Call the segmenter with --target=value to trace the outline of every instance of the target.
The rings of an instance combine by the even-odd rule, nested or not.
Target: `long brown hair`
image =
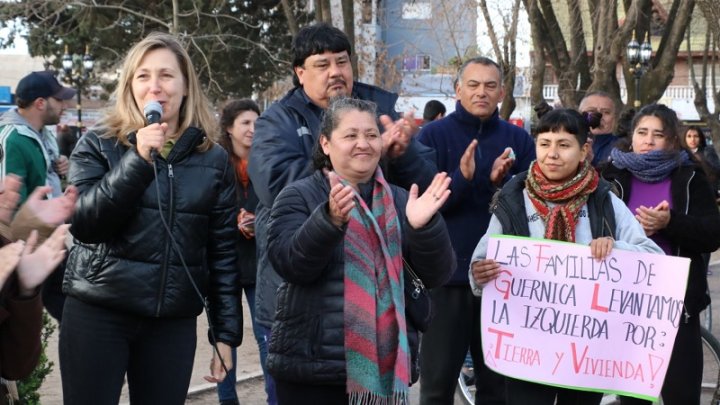
[[[217,125],[207,99],[201,88],[198,78],[188,54],[182,45],[176,37],[166,33],[155,32],[150,34],[131,48],[124,60],[116,89],[111,98],[114,102],[105,112],[97,126],[99,131],[104,133],[104,136],[117,138],[119,142],[129,146],[128,135],[147,125],[141,106],[137,106],[132,93],[132,79],[143,58],[148,52],[158,49],[169,49],[176,57],[187,87],[187,94],[181,104],[178,130],[181,135],[188,127],[196,127],[202,129],[207,135],[203,143],[197,147],[199,151],[207,151],[213,143],[212,138],[217,137]]]
[[[246,111],[253,111],[259,115],[261,114],[258,106],[252,99],[237,99],[228,101],[223,108],[220,118],[220,135],[217,140],[217,143],[223,147],[231,158],[232,162],[236,162],[238,158],[235,156],[231,137],[227,130],[230,127],[232,127],[235,120],[240,114]]]

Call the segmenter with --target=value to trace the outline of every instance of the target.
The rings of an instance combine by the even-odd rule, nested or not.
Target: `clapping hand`
[[[474,177],[476,167],[475,160],[475,153],[478,145],[478,141],[473,139],[461,157],[459,166],[462,174],[464,178],[468,181],[472,181]]]
[[[8,224],[10,223],[14,212],[20,199],[19,191],[20,191],[22,184],[21,178],[15,175],[8,174],[0,185],[0,222]]]
[[[492,184],[498,187],[501,185],[503,179],[507,174],[515,161],[515,157],[512,153],[512,149],[508,147],[504,151],[494,162],[492,168],[491,172],[490,177]]]
[[[23,241],[19,241],[3,246],[0,250],[0,290],[11,273],[12,274],[21,258],[21,254],[25,245]]]
[[[670,220],[669,203],[663,199],[656,207],[652,208],[641,206],[635,209],[637,214],[635,216],[642,226],[647,236],[651,236],[666,227]]]
[[[354,190],[351,186],[341,184],[338,175],[334,172],[330,172],[327,174],[331,189],[329,195],[329,213],[331,220],[336,226],[341,227],[349,221],[351,212],[355,205],[354,198]]]
[[[65,239],[70,225],[62,225],[55,229],[51,236],[36,249],[36,245],[38,240],[38,235],[37,231],[32,231],[23,249],[17,268],[20,296],[25,297],[32,296],[36,290],[55,269],[63,259],[65,254]]]
[[[28,198],[25,204],[32,212],[35,216],[43,222],[50,225],[60,225],[66,222],[70,218],[74,211],[75,204],[78,196],[78,192],[76,186],[68,186],[63,196],[49,199],[44,198],[52,189],[48,186],[42,186],[35,189]]]
[[[406,214],[408,222],[412,228],[417,229],[426,225],[435,213],[439,210],[449,197],[450,193],[449,187],[451,180],[445,172],[437,173],[432,182],[421,196],[418,197],[419,189],[415,183],[411,187],[406,208]]]
[[[404,117],[394,122],[388,115],[382,115],[379,120],[383,126],[384,130],[381,136],[383,141],[383,156],[387,156],[392,159],[394,159],[404,154],[413,136],[418,130],[411,113],[406,113]]]

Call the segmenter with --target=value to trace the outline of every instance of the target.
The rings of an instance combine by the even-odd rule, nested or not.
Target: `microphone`
[[[150,101],[145,105],[144,110],[144,114],[147,121],[148,125],[156,123],[159,123],[162,117],[162,105],[157,101]]]
[[[144,114],[148,125],[159,123],[162,117],[162,105],[157,101],[154,100],[147,103],[144,108]],[[156,159],[158,151],[153,147],[150,152],[153,161]]]

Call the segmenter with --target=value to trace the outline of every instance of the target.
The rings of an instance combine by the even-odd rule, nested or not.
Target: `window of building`
[[[403,71],[429,71],[431,68],[431,58],[429,55],[419,54],[418,55],[408,56],[404,57],[403,64]]]
[[[402,9],[402,19],[431,19],[431,6],[430,2],[412,1],[404,1]]]

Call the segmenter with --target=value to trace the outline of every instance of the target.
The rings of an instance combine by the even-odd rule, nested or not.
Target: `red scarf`
[[[532,164],[526,180],[526,188],[530,199],[546,226],[545,239],[575,242],[575,230],[580,210],[586,203],[590,194],[596,190],[599,182],[599,175],[586,159],[580,165],[580,169],[574,177],[561,185],[552,185],[542,172],[536,160]],[[557,203],[551,209],[546,202]]]
[[[237,158],[235,162],[235,170],[237,178],[243,185],[246,190],[249,185],[250,180],[247,168],[248,164],[247,159],[243,159]]]

